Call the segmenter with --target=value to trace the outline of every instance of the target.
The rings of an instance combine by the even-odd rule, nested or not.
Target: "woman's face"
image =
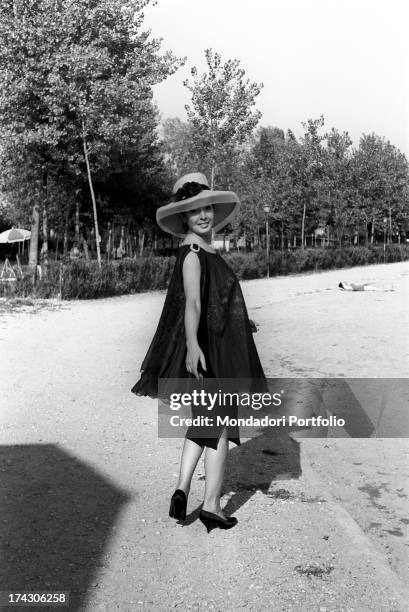
[[[193,232],[200,236],[204,236],[210,232],[214,224],[214,210],[212,205],[202,207],[188,211],[184,215],[184,219],[188,225],[189,231]]]

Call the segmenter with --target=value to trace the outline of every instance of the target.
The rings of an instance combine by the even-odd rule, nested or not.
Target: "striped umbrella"
[[[27,230],[23,229],[15,228],[14,227],[1,233],[0,234],[0,243],[14,243],[23,242],[31,238],[31,232]]]

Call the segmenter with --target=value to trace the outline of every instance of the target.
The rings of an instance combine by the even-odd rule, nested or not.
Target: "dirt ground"
[[[223,500],[229,513],[238,517],[240,523],[230,531],[207,534],[197,518],[203,494],[204,468],[200,462],[189,499],[189,516],[184,526],[168,518],[169,500],[176,482],[182,439],[157,439],[157,402],[130,394],[162,308],[164,291],[100,300],[64,302],[0,302],[1,405],[0,420],[0,541],[5,561],[0,570],[0,589],[50,592],[71,591],[70,610],[179,610],[376,611],[406,611],[409,599],[406,581],[408,566],[408,465],[407,413],[389,399],[387,417],[394,432],[402,430],[402,437],[312,439],[298,435],[264,434],[231,448]],[[397,263],[241,283],[250,315],[260,327],[254,338],[268,377],[394,378],[407,404],[409,304],[409,264]],[[345,292],[337,289],[339,281],[393,284],[393,292]]]

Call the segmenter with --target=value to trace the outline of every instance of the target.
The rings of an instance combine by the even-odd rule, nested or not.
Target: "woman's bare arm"
[[[200,378],[198,371],[198,363],[200,362],[203,369],[206,370],[205,358],[197,339],[197,334],[201,312],[200,287],[200,262],[196,253],[190,251],[185,258],[182,269],[183,275],[183,280],[186,303],[184,320],[185,324],[186,342],[187,347],[186,366],[188,372],[194,374],[196,378]]]

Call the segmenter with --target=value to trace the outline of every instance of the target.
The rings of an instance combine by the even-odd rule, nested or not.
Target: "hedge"
[[[11,282],[0,282],[0,296],[51,298],[59,296],[63,299],[90,299],[129,294],[152,290],[163,290],[167,287],[175,260],[173,257],[146,257],[134,259],[124,259],[102,264],[101,270],[95,261],[76,260],[65,263],[53,262],[49,264],[47,277],[33,283],[33,274],[27,274],[21,279]],[[384,251],[382,246],[372,247],[352,247],[340,249],[312,249],[289,251],[273,251],[270,256],[270,276],[284,275],[312,271],[325,270],[380,263],[384,263]],[[267,267],[265,252],[260,251],[248,253],[235,252],[222,255],[240,279],[249,279],[266,277]],[[409,260],[409,245],[387,245],[385,252],[386,263]]]

